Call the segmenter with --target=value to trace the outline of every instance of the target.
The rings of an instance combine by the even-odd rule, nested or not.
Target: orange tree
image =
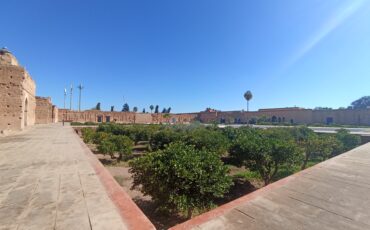
[[[181,142],[170,143],[166,149],[154,152],[133,160],[129,162],[133,179],[133,188],[137,188],[145,195],[150,195],[153,201],[159,205],[159,209],[170,211],[178,211],[187,213],[187,217],[191,218],[194,210],[203,210],[212,206],[214,199],[222,197],[229,189],[232,184],[232,180],[228,175],[228,167],[225,166],[217,154],[204,149],[198,150],[193,146],[185,144]]]
[[[230,148],[230,155],[239,161],[239,165],[244,165],[252,170],[259,172],[260,176],[263,178],[265,185],[270,183],[278,171],[280,167],[287,164],[291,165],[301,160],[302,155],[300,150],[293,140],[289,140],[280,138],[271,138],[270,134],[266,134],[267,131],[259,130],[252,132],[246,132],[241,135],[239,135]]]
[[[134,143],[129,137],[121,135],[115,135],[117,136],[112,136],[111,142],[114,143],[115,149],[118,152],[119,156],[117,159],[118,162],[125,159],[126,158],[132,154],[132,150]]]

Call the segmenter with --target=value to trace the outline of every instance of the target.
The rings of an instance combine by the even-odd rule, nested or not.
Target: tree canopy
[[[205,150],[197,150],[193,146],[178,142],[170,144],[165,150],[161,150],[133,160],[129,162],[131,167],[130,171],[133,177],[133,188],[137,188],[145,195],[150,195],[155,203],[159,203],[161,210],[170,210],[181,211],[187,213],[187,217],[191,218],[192,214],[195,209],[203,210],[212,206],[214,199],[223,197],[232,184],[232,180],[228,175],[228,167],[224,166],[218,155],[212,152]]]
[[[126,103],[123,105],[122,112],[129,112],[130,111],[130,107],[129,107],[128,103]]]
[[[351,103],[352,108],[355,109],[365,109],[370,107],[370,96],[365,96]]]
[[[258,172],[263,179],[265,184],[266,185],[270,183],[278,171],[281,166],[288,164],[292,164],[299,161],[302,155],[294,141],[274,138],[270,138],[263,129],[258,131],[245,132],[237,137],[230,150],[230,154],[237,159],[241,165],[244,165]]]
[[[97,110],[101,110],[101,104],[102,103],[98,102],[95,108]]]

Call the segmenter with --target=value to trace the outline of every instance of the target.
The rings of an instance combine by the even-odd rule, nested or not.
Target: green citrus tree
[[[230,155],[234,157],[238,160],[240,165],[244,165],[253,170],[259,172],[260,176],[263,178],[265,185],[270,183],[278,171],[281,166],[289,164],[290,165],[300,161],[302,154],[299,147],[293,142],[295,141],[272,138],[265,134],[263,130],[256,132],[252,132],[241,135],[236,139],[230,149]]]
[[[112,137],[109,137],[109,138],[102,140],[98,146],[97,145],[98,152],[104,154],[109,154],[112,160],[114,157],[114,152],[116,151],[116,147],[114,142],[112,141]]]
[[[133,160],[129,162],[133,179],[133,188],[137,188],[145,195],[150,195],[155,202],[159,204],[160,209],[171,211],[180,211],[187,214],[187,218],[191,218],[194,210],[204,210],[212,206],[214,199],[222,197],[229,189],[232,184],[232,180],[228,175],[228,168],[224,165],[217,154],[204,149],[200,150],[180,142],[176,142],[169,145],[166,149],[151,153],[139,158]]]
[[[126,158],[132,154],[132,150],[134,143],[129,137],[121,135],[117,135],[119,136],[114,136],[111,138],[111,142],[114,143],[115,147],[115,149],[119,155],[119,156],[117,159],[118,162],[125,159]]]

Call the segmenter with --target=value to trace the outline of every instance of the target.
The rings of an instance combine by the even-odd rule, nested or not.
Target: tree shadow
[[[225,194],[223,198],[218,199],[214,202],[218,205],[222,205],[239,198],[252,192],[256,191],[259,188],[257,188],[249,181],[241,178],[237,178],[233,180],[234,184],[230,189],[229,192]]]
[[[143,199],[139,197],[137,197],[133,198],[133,200],[137,205],[150,220],[154,225],[157,229],[167,229],[183,222],[187,220],[186,218],[181,216],[176,213],[171,214],[167,212],[161,212],[157,210],[158,206],[158,204],[157,204],[151,200],[149,200]]]

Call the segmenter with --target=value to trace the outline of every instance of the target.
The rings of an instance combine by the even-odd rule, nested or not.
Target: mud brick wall
[[[7,65],[0,65],[0,133],[5,133],[22,130],[25,126],[33,125],[35,122],[35,83],[26,71],[21,66]]]
[[[36,124],[46,124],[53,123],[53,106],[51,102],[51,98],[49,97],[36,97]]]

